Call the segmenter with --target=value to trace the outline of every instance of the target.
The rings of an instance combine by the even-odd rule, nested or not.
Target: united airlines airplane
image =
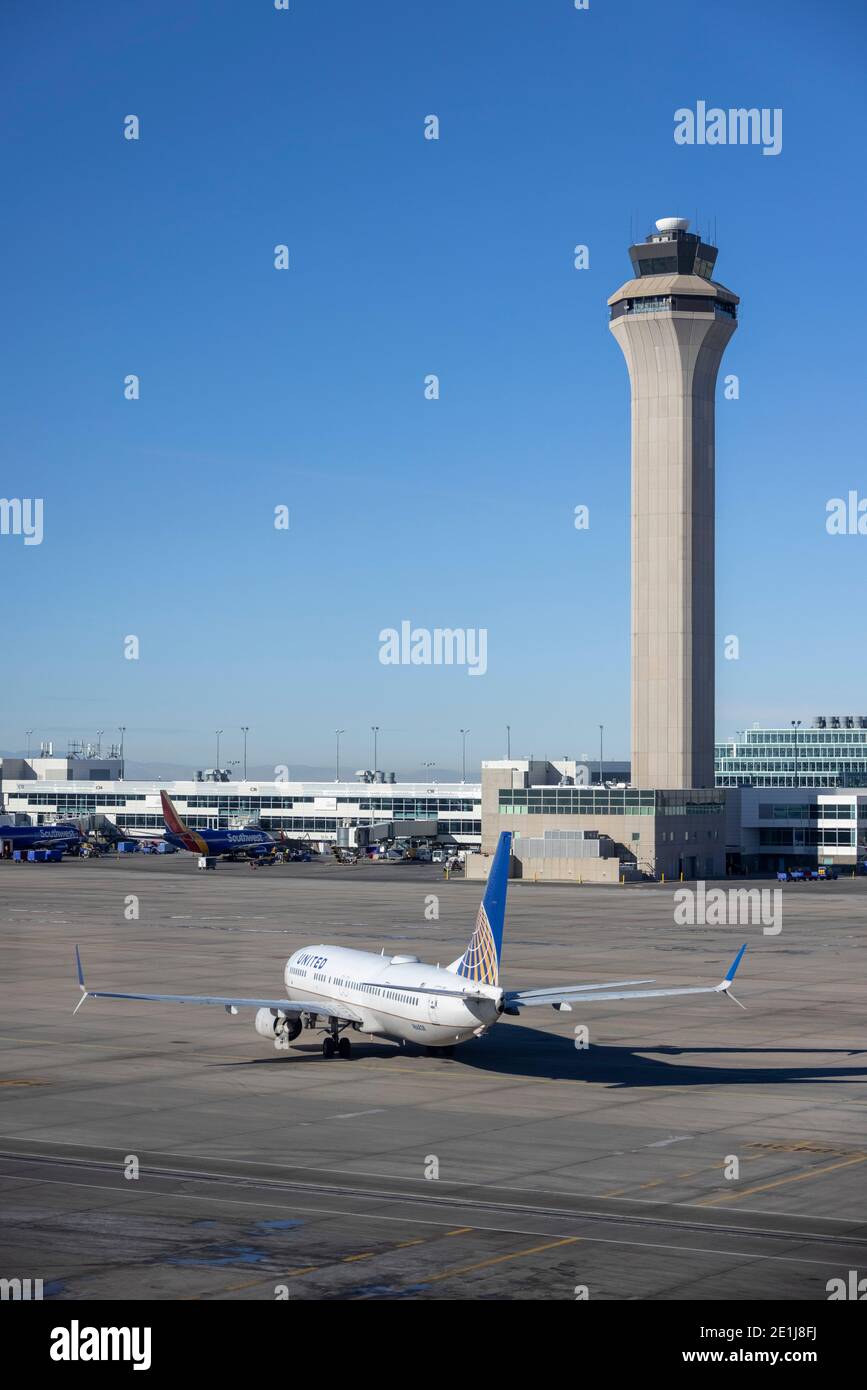
[[[473,933],[464,953],[447,967],[425,965],[414,955],[385,956],[337,946],[315,945],[297,950],[285,964],[285,998],[127,993],[88,990],[77,946],[76,961],[81,996],[74,1013],[88,997],[220,1006],[233,1015],[243,1008],[255,1009],[255,1031],[282,1049],[300,1036],[304,1028],[324,1031],[324,1057],[350,1056],[350,1031],[451,1053],[455,1044],[485,1035],[503,1014],[517,1016],[525,1009],[546,1006],[569,1013],[576,1004],[714,993],[728,995],[746,946],[742,946],[724,979],[718,985],[668,988],[631,988],[655,983],[651,980],[631,980],[506,991],[498,984],[512,836],[506,831],[500,837]]]

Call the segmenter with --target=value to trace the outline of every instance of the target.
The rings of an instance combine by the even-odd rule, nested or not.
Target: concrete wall
[[[600,859],[557,859],[550,856],[540,859],[528,858],[520,862],[520,877],[525,880],[542,882],[553,881],[561,881],[577,883],[620,883],[620,864],[616,858]]]
[[[609,858],[559,859],[551,857],[522,859],[517,854],[511,860],[510,877],[539,882],[570,882],[576,884],[616,884],[620,883],[621,865],[616,857]],[[475,854],[467,856],[465,863],[466,880],[484,882],[487,878],[494,857],[489,854]],[[628,878],[637,876],[627,867],[626,872]]]
[[[539,836],[547,829],[594,829],[613,840],[613,862],[634,863],[638,870],[658,877],[664,874],[668,881],[677,878],[682,866],[687,878],[705,878],[722,877],[725,873],[726,828],[724,815],[608,815],[592,816],[570,815],[523,815],[497,814],[489,818],[483,809],[482,849],[493,853],[500,831],[510,830],[518,836]],[[575,866],[587,864],[592,861],[575,859]]]

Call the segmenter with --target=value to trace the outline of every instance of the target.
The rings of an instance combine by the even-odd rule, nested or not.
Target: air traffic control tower
[[[690,231],[688,219],[662,218],[647,241],[630,247],[634,276],[610,298],[611,329],[625,356],[631,382],[632,476],[631,488],[632,782],[638,788],[711,788],[714,784],[715,615],[714,611],[715,385],[723,352],[736,327],[738,296],[711,279],[718,250]]]

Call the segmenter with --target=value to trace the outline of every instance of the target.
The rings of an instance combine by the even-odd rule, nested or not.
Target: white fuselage
[[[385,956],[357,950],[324,945],[301,948],[287,961],[284,976],[287,999],[322,1000],[324,1005],[347,1006],[358,1015],[360,1032],[402,1041],[414,1041],[423,1046],[449,1046],[486,1032],[497,1020],[501,1011],[503,991],[499,987],[471,982],[450,970],[428,965],[411,956]],[[464,990],[476,997],[471,1000],[420,992],[419,986],[449,991]]]

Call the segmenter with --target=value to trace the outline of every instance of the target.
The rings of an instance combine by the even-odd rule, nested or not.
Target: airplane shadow
[[[352,1060],[370,1058],[385,1062],[417,1059],[441,1065],[445,1074],[450,1066],[463,1066],[508,1077],[568,1081],[617,1089],[667,1087],[867,1082],[867,1049],[712,1046],[680,1047],[666,1044],[637,1046],[592,1045],[585,1050],[575,1048],[571,1038],[505,1021],[482,1038],[457,1046],[453,1057],[426,1058],[420,1048],[354,1042]],[[230,1068],[325,1062],[318,1045],[303,1044],[280,1054],[217,1065]],[[804,1056],[828,1058],[827,1062],[804,1064],[788,1063],[759,1065],[744,1063],[743,1058],[793,1058]],[[723,1059],[717,1064],[672,1060],[704,1057]],[[841,1058],[865,1058],[862,1062],[848,1066],[838,1064]],[[326,1064],[340,1066],[340,1058]],[[727,1055],[739,1061],[724,1062]]]
[[[839,1048],[785,1048],[736,1046],[720,1047],[708,1046],[686,1047],[649,1043],[640,1047],[592,1044],[586,1051],[575,1047],[571,1038],[517,1025],[495,1028],[474,1047],[457,1049],[456,1057],[470,1067],[514,1077],[574,1081],[611,1088],[791,1084],[813,1082],[867,1081],[867,1050]],[[828,1056],[828,1063],[751,1065],[742,1058],[803,1057]],[[838,1066],[837,1058],[863,1057],[865,1061],[853,1066]],[[703,1057],[721,1058],[719,1064],[671,1060]]]

